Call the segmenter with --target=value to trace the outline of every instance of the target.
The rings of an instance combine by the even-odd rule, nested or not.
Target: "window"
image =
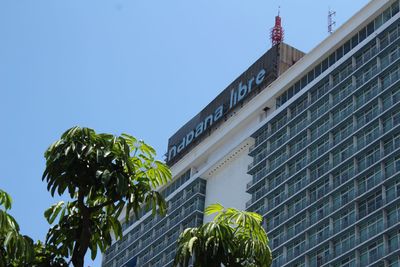
[[[362,106],[378,94],[379,93],[378,84],[378,83],[379,82],[375,81],[370,85],[369,85],[359,93],[356,95],[356,99],[357,107],[361,107]]]
[[[354,256],[351,256],[344,259],[345,260],[340,260],[340,261],[333,264],[334,267],[356,267],[356,261]]]
[[[290,155],[292,156],[304,148],[307,144],[307,136],[306,134],[302,134],[301,137],[294,141],[295,143],[290,145]]]
[[[376,261],[383,256],[383,244],[381,240],[378,244],[378,242],[373,243],[366,248],[361,251],[360,260],[361,266],[366,266]]]
[[[338,209],[347,204],[354,199],[355,195],[354,184],[351,184],[347,186],[339,192],[335,193],[333,196],[333,205],[334,209]]]
[[[326,195],[330,190],[329,182],[329,178],[325,178],[324,180],[320,182],[316,185],[310,188],[310,202],[312,203],[320,199]]]
[[[390,227],[397,224],[400,220],[400,205],[396,205],[398,206],[393,207],[392,206],[388,212],[387,220],[388,222],[388,227]]]
[[[327,79],[325,79],[325,80],[321,82],[322,83],[315,88],[317,89],[313,89],[311,92],[311,102],[313,103],[319,99],[328,92],[331,87],[329,84],[329,80]]]
[[[280,231],[273,233],[275,234],[270,235],[269,239],[271,240],[271,247],[272,249],[276,248],[286,240],[284,232],[282,228]]]
[[[381,77],[382,88],[384,89],[388,87],[392,84],[398,81],[399,77],[399,67],[397,67],[389,72],[384,74],[385,75]]]
[[[353,155],[354,151],[353,142],[352,138],[350,141],[348,141],[338,148],[333,151],[333,165],[336,166],[340,164]]]
[[[330,168],[329,163],[329,158],[325,158],[325,159],[321,161],[322,162],[316,164],[310,168],[310,176],[312,181],[323,176],[323,175],[327,173]]]
[[[365,200],[361,201],[359,204],[359,218],[362,218],[369,214],[373,212],[382,206],[382,196],[380,191],[370,196]]]
[[[282,169],[280,170],[268,180],[268,187],[272,189],[276,188],[279,185],[287,178],[287,174],[285,169],[284,168],[280,168]]]
[[[333,123],[336,124],[341,122],[342,121],[353,112],[353,103],[352,99],[349,99],[336,110],[333,113]]]
[[[399,172],[400,170],[400,158],[399,156],[395,157],[391,156],[393,157],[389,157],[385,162],[385,173],[386,177],[390,177],[397,172]]]
[[[307,108],[308,104],[308,99],[307,97],[303,97],[301,100],[297,101],[296,102],[295,106],[291,108],[291,117],[293,118],[299,114]]]
[[[370,80],[378,71],[378,67],[375,58],[367,67],[362,70],[362,72],[358,73],[356,77],[356,86],[358,87]],[[365,58],[365,55],[364,56]]]
[[[398,231],[389,235],[388,246],[389,252],[392,252],[398,250],[400,247],[400,232]]]
[[[310,267],[316,267],[321,266],[325,263],[329,261],[331,258],[331,256],[329,250],[329,246],[327,245],[320,249],[316,252],[310,255]]]
[[[388,132],[389,131],[394,127],[400,124],[400,110],[396,110],[398,111],[393,111],[388,117],[383,120],[384,132]]]
[[[287,239],[288,239],[300,233],[306,228],[307,224],[306,216],[304,215],[293,221],[294,222],[289,223],[287,230]]]
[[[282,146],[284,142],[286,142],[287,139],[287,135],[286,131],[283,131],[283,132],[279,134],[272,138],[271,139],[270,143],[271,141],[270,150],[271,152],[278,148]]]
[[[391,184],[386,188],[386,201],[389,202],[396,199],[400,197],[400,178],[398,177],[397,176],[397,180]]]
[[[351,93],[353,93],[352,92],[354,88],[352,84],[352,82],[351,80],[340,86],[340,88],[334,92],[333,93],[333,100],[334,104],[336,104],[338,103]]]
[[[287,154],[285,150],[283,148],[283,150],[274,155],[274,156],[270,158],[269,163],[269,169],[272,170],[276,168],[281,164],[287,159]]]
[[[396,87],[398,88],[394,88],[390,93],[386,94],[383,98],[383,106],[384,110],[386,110],[392,107],[392,106],[400,101],[400,87]]]
[[[287,257],[289,261],[297,256],[298,256],[305,251],[305,238],[303,237],[292,243],[287,249]]]
[[[384,153],[385,155],[389,155],[392,152],[397,148],[400,147],[400,133],[396,133],[398,134],[393,135],[388,139],[384,141]]]
[[[358,194],[360,195],[365,192],[371,189],[382,181],[382,174],[380,166],[377,166],[372,170],[367,173],[360,178],[357,179],[358,189]]]
[[[355,244],[355,235],[354,231],[351,231],[344,234],[338,239],[333,241],[334,251],[334,253],[335,257],[347,252],[353,248]]]
[[[310,209],[310,224],[313,224],[321,220],[325,217],[327,216],[330,211],[330,207],[329,200],[325,200],[317,205],[317,206]]]
[[[286,113],[285,113],[275,120],[276,121],[271,122],[271,132],[274,133],[285,125],[287,121],[287,117]]]
[[[358,171],[360,172],[371,166],[375,163],[380,159],[380,148],[379,144],[373,148],[367,151],[364,155],[360,156],[357,160],[358,166]]]
[[[285,188],[283,187],[280,188],[278,192],[274,193],[275,194],[271,197],[273,198],[269,198],[268,203],[268,209],[272,209],[279,205],[281,203],[282,203],[285,198]]]
[[[325,223],[321,226],[317,228],[310,231],[309,234],[309,246],[310,248],[315,246],[329,238],[329,222]]]
[[[308,184],[307,177],[307,176],[304,170],[301,174],[297,175],[296,176],[295,178],[291,179],[288,185],[288,188],[289,196],[291,196],[298,192],[302,189]]]
[[[357,127],[360,128],[369,122],[377,116],[379,112],[377,103],[376,103],[374,104],[373,104],[369,107],[363,112],[357,116]]]
[[[349,162],[343,166],[333,174],[334,187],[336,187],[346,182],[349,178],[354,176],[355,173],[354,168],[354,164],[353,162]]]
[[[354,223],[356,218],[354,209],[352,206],[345,211],[338,215],[333,218],[333,223],[334,233],[337,233],[345,229]]]
[[[351,120],[349,120],[340,128],[334,132],[333,133],[333,139],[334,145],[338,144],[340,142],[351,135],[353,131],[353,121]]]
[[[308,118],[306,113],[299,118],[295,120],[297,121],[290,127],[290,134],[291,136],[295,136],[297,134],[302,130],[308,125]]]
[[[314,126],[311,130],[311,138],[313,141],[317,139],[327,132],[330,127],[331,123],[330,125],[329,115],[327,116],[326,116],[321,120],[320,120],[318,124]]]
[[[322,101],[311,110],[311,119],[314,120],[320,117],[321,116],[330,108],[329,97],[325,97]]]
[[[357,148],[360,149],[371,144],[375,139],[379,137],[380,130],[379,127],[379,122],[377,121],[372,125],[368,127],[368,128],[361,131],[357,136]]]
[[[298,196],[292,201],[288,205],[288,217],[292,217],[293,216],[305,208],[307,204],[307,197],[304,191],[300,196]]]
[[[307,157],[306,153],[301,153],[295,160],[295,161],[290,164],[289,165],[289,175],[292,175],[298,171],[299,171],[306,166],[307,162]]]
[[[273,256],[273,260],[272,267],[279,267],[283,265],[286,259],[283,256],[283,251],[281,250],[282,251],[277,251],[276,253],[274,252]]]

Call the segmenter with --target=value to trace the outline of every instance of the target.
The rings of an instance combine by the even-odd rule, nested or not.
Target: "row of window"
[[[347,42],[326,58],[312,70],[304,76],[291,87],[279,96],[276,100],[276,106],[279,107],[285,103],[303,88],[317,77],[340,59],[345,55],[352,49],[369,36],[378,28],[392,17],[399,12],[399,1],[396,0],[391,6],[378,16],[374,20],[348,40]],[[340,76],[344,76],[350,72],[349,67],[351,70],[351,65],[348,65],[339,70],[334,76],[338,80]],[[361,62],[365,62],[369,55],[373,53],[368,50],[359,56],[357,61],[359,65],[364,64]]]
[[[360,108],[367,102],[377,95],[379,91],[384,89],[388,86],[399,81],[400,73],[400,68],[397,67],[382,75],[381,81],[388,80],[388,85],[385,87],[378,87],[379,80],[376,80],[363,89],[359,92],[356,92],[355,99],[350,98],[343,103],[342,101],[332,112],[327,114],[323,117],[317,119],[320,123],[310,127],[311,135],[311,140],[315,140],[325,133],[333,125],[337,125],[351,115],[356,108]],[[249,171],[257,164],[265,159],[270,154],[278,151],[278,150],[289,138],[288,131],[284,131],[279,134],[275,135],[268,141],[263,149],[255,155],[253,161],[249,166]],[[299,135],[303,129],[310,125],[310,122],[315,122],[317,118],[313,118],[304,113],[304,115],[292,122],[288,127],[291,136]],[[363,110],[361,114],[357,116],[357,127],[360,128],[378,115],[379,111],[378,101],[375,101],[375,105],[369,106],[367,110]],[[388,108],[400,100],[400,87],[397,87],[390,92],[383,95],[385,104],[383,108]],[[302,134],[300,139],[295,141],[296,149],[289,148],[291,153],[296,153],[306,145],[306,134]],[[326,97],[326,101],[327,105],[322,105],[315,109],[318,111],[323,107],[323,113],[319,114],[320,115],[324,114],[330,107],[335,106],[329,104],[329,97]],[[336,138],[335,140],[340,140],[340,138]]]
[[[206,181],[202,179],[197,179],[174,197],[168,201],[169,210],[166,217],[158,215],[154,217],[150,216],[144,220],[141,224],[131,230],[120,240],[112,245],[106,252],[104,258],[104,262],[108,262],[118,254],[121,254],[127,246],[131,244],[129,254],[133,253],[133,247],[142,248],[152,240],[142,240],[140,247],[138,245],[141,238],[145,236],[150,230],[155,231],[156,235],[154,236],[162,236],[158,234],[163,234],[173,226],[177,216],[179,217],[179,212],[182,210],[177,210],[178,205],[184,205],[183,209],[187,210],[192,202],[197,199],[192,198],[198,193],[205,194],[206,185]],[[126,223],[122,222],[123,229],[127,229],[131,225],[137,221],[133,217]],[[188,177],[186,172],[185,175],[181,176],[178,180],[185,181]],[[131,243],[135,241],[135,245]],[[199,210],[201,211],[205,208]]]
[[[355,109],[353,104],[354,100],[351,98],[343,103],[342,103],[334,110],[332,112],[319,119],[320,123],[310,127],[312,141],[317,139],[327,132],[331,125],[336,125],[347,118]],[[255,155],[253,162],[249,165],[249,169],[254,168],[252,167],[265,159],[270,154],[278,151],[277,148],[281,147],[289,138],[286,130],[280,134],[274,136],[266,143],[266,147],[262,149],[262,151]],[[359,129],[374,118],[379,114],[379,107],[377,99],[372,106],[368,106],[367,110],[362,110],[357,113],[361,113],[357,117],[356,124]],[[357,105],[357,109],[377,95],[380,89],[378,86],[378,81],[375,81],[356,95],[356,102],[358,102],[360,106]],[[298,135],[301,131],[309,125],[309,123],[315,121],[315,119],[309,119],[306,113],[296,121],[295,121],[293,126],[289,126],[290,132],[290,136]],[[383,108],[389,108],[394,104],[400,100],[400,87],[396,87],[390,92],[383,95],[385,104]],[[382,80],[386,80],[389,76],[389,85],[399,82],[400,72],[400,68],[396,67],[382,76]],[[298,149],[302,149],[306,144],[306,134],[302,134],[300,140],[295,140],[295,145]],[[334,136],[335,141],[342,139],[339,137],[345,135],[340,133],[340,136]],[[300,150],[290,148],[290,152],[296,153]],[[286,153],[286,151],[279,150],[283,153]],[[286,154],[284,156],[288,157],[290,155]],[[274,157],[278,157],[281,155],[273,156]],[[357,100],[362,98],[362,101]]]
[[[253,180],[260,181],[263,177],[267,177],[264,183],[259,182],[256,187],[252,187],[252,200],[248,203],[248,207],[267,193],[282,185],[285,180],[292,175],[296,174],[288,183],[288,194],[283,197],[291,196],[295,192],[309,183],[324,175],[333,168],[340,165],[351,157],[355,152],[355,146],[359,154],[355,158],[357,165],[357,172],[361,172],[382,158],[382,156],[392,153],[394,149],[400,147],[400,135],[399,131],[395,131],[383,139],[383,151],[380,143],[375,142],[380,135],[378,134],[384,130],[380,126],[378,119],[367,128],[357,134],[357,138],[348,138],[348,140],[332,150],[330,154],[332,156],[327,155],[319,161],[308,166],[310,176],[309,180],[305,170],[298,172],[329,150],[334,144],[329,142],[328,136],[315,145],[310,147],[309,151],[299,155],[297,158],[286,163],[287,167],[280,167],[281,171],[273,173],[273,175],[268,175],[271,170],[265,167],[263,171],[259,172],[254,175]],[[355,174],[353,164],[343,166],[339,169],[339,173],[334,173],[334,185],[336,186],[347,180],[349,176]],[[400,124],[400,110],[381,120],[384,122],[394,118],[396,125]],[[272,161],[274,169],[279,164],[283,163],[285,158],[278,157]],[[367,145],[371,146],[375,143],[377,144],[360,154],[361,149]],[[284,149],[280,156],[287,155]],[[349,126],[345,123],[344,130]],[[339,132],[343,132],[343,127]],[[330,162],[330,157],[332,160],[332,165]]]
[[[332,88],[333,84],[330,83],[328,78],[326,78],[315,89],[310,91],[311,102],[307,95],[296,101],[291,107],[290,117],[293,118],[310,105],[318,100],[328,92]],[[260,144],[269,136],[281,128],[288,120],[287,114],[281,114],[275,118],[270,122],[265,130],[257,134],[255,138],[255,145],[252,149]],[[380,69],[384,69],[388,65],[399,57],[399,48],[396,46],[384,54],[380,55]],[[350,78],[333,94],[334,101],[340,101],[347,94],[353,91],[355,86]],[[389,31],[382,33],[377,40],[384,39],[386,40],[391,35],[391,43],[395,40],[394,36],[397,38],[399,30],[397,27]],[[317,117],[329,106],[329,99],[325,98],[324,103],[318,103],[317,108],[312,113],[312,117]],[[376,67],[371,67],[367,69],[362,73],[357,76],[367,77],[371,77],[371,69],[377,69],[377,59],[375,58],[371,64]],[[365,53],[370,54],[372,50],[375,51],[374,55],[378,52],[368,46],[364,51],[358,54],[364,55]],[[384,49],[388,45],[380,45],[380,50]],[[343,71],[341,71],[342,80],[345,79]],[[355,61],[361,56],[359,55],[355,55]],[[373,47],[376,47],[376,40],[374,40]],[[363,66],[357,64],[357,68]],[[351,65],[350,59],[347,64]],[[345,67],[342,69],[347,69],[350,67]],[[347,75],[351,73],[345,71]],[[336,75],[330,75],[333,77]],[[362,81],[365,81],[364,77]]]
[[[171,232],[162,242],[157,242],[151,247],[142,255],[138,256],[137,265],[140,266],[147,266],[151,267],[160,266],[164,266],[172,261],[175,255],[176,246],[176,242],[182,230],[191,227],[196,227],[202,224],[203,220],[202,216],[196,214],[196,215],[190,218],[181,224],[183,225],[175,231]]]
[[[158,261],[160,257],[169,253],[167,249],[171,248],[175,251],[176,247],[174,245],[178,238],[180,233],[187,227],[194,227],[202,224],[202,215],[193,212],[197,210],[198,212],[204,210],[204,199],[197,199],[188,207],[186,207],[182,212],[170,220],[171,225],[167,227],[159,225],[154,232],[147,235],[138,242],[131,243],[128,248],[121,253],[114,260],[118,266],[122,266],[126,262],[133,258],[137,255],[137,264],[141,266],[146,266],[150,259],[153,261]],[[160,236],[159,229],[163,229]],[[166,261],[165,256],[162,262]],[[112,266],[112,260],[109,265]]]
[[[384,107],[386,113],[382,119],[376,120],[379,114],[378,104],[379,100],[376,99],[364,108],[346,119],[339,126],[335,125],[329,132],[330,126],[329,120],[323,120],[320,125],[313,126],[313,130],[311,130],[311,137],[314,130],[324,128],[324,132],[317,143],[306,135],[303,135],[287,144],[287,149],[282,149],[276,154],[270,156],[267,162],[267,167],[263,163],[254,169],[253,180],[248,186],[249,188],[268,175],[274,176],[275,170],[284,162],[289,161],[289,175],[293,174],[322,155],[331,148],[342,142],[347,138],[348,142],[333,150],[335,165],[350,156],[351,153],[355,151],[355,146],[359,151],[373,140],[377,139],[380,135],[393,129],[396,125],[400,124],[400,109],[387,114],[386,110],[394,106],[388,105]],[[382,97],[383,101],[390,101],[393,105],[398,103],[400,92],[400,85],[389,91],[386,91]],[[314,143],[310,147],[310,154],[305,153],[299,154],[310,142]],[[352,139],[348,138],[358,129],[360,129],[352,143]],[[363,162],[359,162],[362,169],[368,161],[374,159],[368,158]],[[291,153],[296,153],[298,158],[293,158]],[[358,125],[357,129],[354,125],[356,121]],[[369,124],[364,130],[363,127],[367,124]],[[293,159],[288,161],[289,157]]]
[[[365,266],[376,261],[383,256],[380,251],[385,246],[388,254],[399,249],[400,245],[400,230],[397,222],[389,218],[394,215],[400,216],[400,204],[387,209],[387,212],[380,212],[367,220],[364,220],[360,223],[347,229],[339,235],[335,235],[335,231],[332,232],[331,227],[329,222],[324,222],[310,229],[305,233],[298,236],[286,246],[285,250],[279,245],[292,237],[293,233],[304,231],[296,228],[303,228],[305,218],[301,217],[298,221],[293,223],[287,227],[287,232],[281,231],[270,236],[271,244],[271,248],[277,248],[274,258],[274,264],[280,264],[274,266],[282,266],[287,262],[289,262],[307,251],[309,259],[309,266],[321,266],[331,260],[354,249],[359,245],[362,247],[357,248],[359,255],[360,266]],[[355,258],[350,257],[333,264],[336,266],[352,266],[351,264]],[[386,238],[387,242],[384,246],[382,232],[392,229],[386,234]],[[363,243],[368,240],[376,240],[367,244]],[[349,210],[347,214],[353,214],[355,210]],[[385,220],[387,222],[385,227]],[[295,264],[290,266],[296,266]]]
[[[291,218],[292,220],[302,211],[306,208],[312,206],[310,209],[310,225],[321,219],[331,212],[337,211],[353,201],[356,197],[361,196],[375,186],[384,181],[384,177],[380,164],[368,172],[356,178],[354,182],[349,182],[342,186],[338,190],[331,192],[338,187],[332,187],[328,179],[325,179],[308,188],[301,190],[295,197],[291,197],[286,194],[284,189],[279,189],[276,194],[269,198],[263,198],[263,201],[259,201],[260,205],[256,205],[250,209],[257,212],[264,211],[260,214],[267,214],[268,219],[265,226],[269,232],[274,231],[277,227],[282,228],[281,224]],[[398,177],[375,195],[371,195],[364,200],[358,202],[358,219],[365,217],[383,205],[383,198],[382,194],[384,193],[386,202],[390,202],[400,196],[400,179]],[[383,167],[385,174],[389,169],[394,168],[393,172],[388,172],[386,177],[392,179],[394,173],[400,172],[400,157],[398,156],[387,160]],[[284,202],[283,199],[288,201],[283,205],[279,205]],[[342,228],[342,224],[338,224],[338,228]],[[313,204],[318,203],[318,205]]]

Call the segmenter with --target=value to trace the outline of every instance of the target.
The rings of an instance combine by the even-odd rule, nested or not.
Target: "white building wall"
[[[225,162],[221,168],[216,169],[213,173],[207,180],[206,198],[205,205],[207,208],[210,204],[219,203],[226,207],[230,207],[244,210],[246,202],[250,199],[250,194],[246,193],[245,191],[247,183],[251,181],[251,175],[246,174],[248,165],[252,160],[248,155],[247,156],[250,142],[246,142],[240,146],[223,161]],[[213,218],[210,216],[205,216],[203,221],[208,222]]]

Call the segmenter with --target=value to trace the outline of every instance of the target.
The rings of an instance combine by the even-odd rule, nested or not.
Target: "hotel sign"
[[[166,157],[167,164],[171,166],[178,160],[212,132],[221,123],[228,119],[229,115],[235,110],[241,107],[248,100],[258,93],[274,80],[278,75],[279,46],[274,46],[260,58],[247,70],[224,90],[209,104],[198,114],[182,127],[169,139]]]
[[[211,113],[206,115],[195,127],[187,132],[183,137],[180,143],[175,144],[170,147],[168,153],[168,162],[172,159],[178,154],[180,153],[197,138],[202,135],[204,131],[205,131],[215,123],[221,119],[229,110],[233,108],[247,96],[251,91],[254,86],[258,86],[264,81],[266,70],[261,69],[256,76],[253,77],[249,80],[244,83],[240,82],[237,88],[230,91],[229,105],[225,105],[222,103]]]

